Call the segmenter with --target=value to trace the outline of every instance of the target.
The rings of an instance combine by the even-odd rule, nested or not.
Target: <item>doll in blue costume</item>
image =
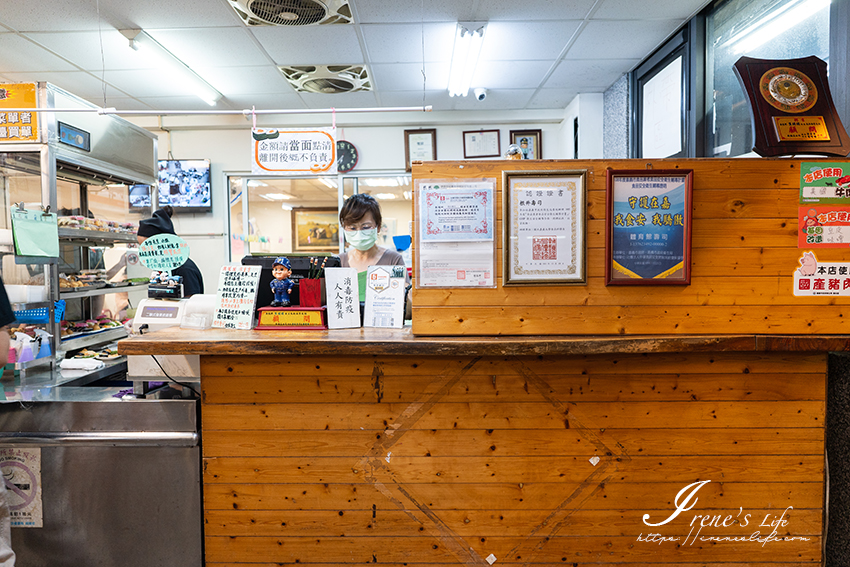
[[[287,307],[291,305],[289,297],[294,286],[293,282],[289,277],[292,272],[290,261],[285,257],[277,257],[273,263],[272,272],[273,278],[270,285],[274,298],[270,306],[273,307]]]

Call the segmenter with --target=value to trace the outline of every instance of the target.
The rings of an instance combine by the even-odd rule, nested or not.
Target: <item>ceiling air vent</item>
[[[304,26],[326,24],[348,24],[353,22],[350,8],[347,0],[229,0],[230,4],[245,23],[250,26]]]
[[[307,65],[303,66],[279,66],[280,71],[297,92],[303,92],[333,94],[366,91],[371,91],[372,87],[368,69],[362,65]]]

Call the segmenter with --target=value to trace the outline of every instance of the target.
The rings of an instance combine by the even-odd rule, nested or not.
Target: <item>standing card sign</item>
[[[585,212],[586,206],[585,171],[569,171],[535,172],[505,171],[503,180],[504,194],[504,264],[503,273],[504,285],[584,283],[585,279]]]
[[[252,133],[252,174],[298,175],[321,174],[337,174],[337,164],[335,128],[289,129],[263,129],[253,128]]]
[[[359,297],[358,276],[355,268],[348,267],[344,268],[325,268],[325,275],[328,303],[327,307],[328,329],[358,328],[361,326]]]
[[[401,328],[403,324],[404,312],[405,266],[370,266],[367,271],[366,298],[364,321],[364,327],[395,328]]]
[[[841,122],[832,99],[827,79],[827,63],[814,56],[804,58],[783,60],[767,60],[742,57],[735,63],[734,70],[742,87],[749,99],[754,140],[752,149],[760,155],[767,157],[798,154],[811,154],[846,157],[850,151],[850,140]]]
[[[218,286],[215,312],[212,327],[217,328],[248,330],[253,327],[259,281],[261,272],[261,266],[228,265],[221,268]]]
[[[693,170],[607,170],[606,263],[606,285],[648,285],[673,284],[686,285],[690,283],[692,186]]]
[[[417,287],[495,287],[495,178],[462,180],[417,180],[415,191],[415,208],[417,212],[417,253],[416,257],[417,277],[413,279]]]

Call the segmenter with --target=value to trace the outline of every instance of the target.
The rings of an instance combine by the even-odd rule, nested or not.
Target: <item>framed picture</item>
[[[463,131],[464,159],[477,158],[500,157],[500,133],[498,129],[493,130]]]
[[[660,285],[665,284],[686,285],[690,283],[692,196],[693,170],[609,170],[607,171],[606,226],[606,285]]]
[[[420,129],[418,130],[404,130],[405,142],[405,171],[411,171],[412,162],[417,161],[432,161],[437,159],[436,138],[436,129]]]
[[[296,208],[291,211],[292,219],[292,246],[293,252],[323,252],[334,253],[339,251],[340,231],[337,208]]]
[[[540,129],[535,130],[510,130],[510,144],[516,144],[520,147],[522,155],[522,159],[542,159],[542,134]]]
[[[503,248],[504,254],[503,285],[546,284],[580,284],[586,282],[586,171],[503,171]]]

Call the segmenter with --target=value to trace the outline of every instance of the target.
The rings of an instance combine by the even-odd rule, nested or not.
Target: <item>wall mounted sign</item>
[[[252,133],[252,174],[274,173],[281,175],[330,174],[337,174],[337,162],[335,132],[335,128],[289,129],[263,129],[253,128]]]
[[[436,133],[436,129],[422,129],[418,130],[404,130],[405,144],[405,170],[410,172],[413,161],[431,161],[437,159]]]
[[[504,219],[503,238],[503,285],[583,283],[585,279],[585,265],[586,171],[548,171],[544,172],[504,171],[503,176],[503,215]]]
[[[417,244],[416,264],[417,276],[414,280],[416,287],[496,287],[495,273],[496,249],[494,221],[495,217],[495,178],[482,179],[445,179],[417,180],[415,187],[416,232]]]
[[[39,142],[38,119],[38,113],[22,111],[5,111],[4,108],[38,108],[36,83],[0,83],[0,142]]]
[[[496,129],[491,130],[471,131],[463,132],[464,159],[476,158],[501,157],[500,150],[500,132]]]
[[[754,140],[752,149],[761,156],[793,155],[803,153],[845,157],[850,151],[850,140],[835,109],[827,81],[827,63],[814,56],[805,58],[782,60],[767,60],[742,57],[735,63],[734,69],[742,87],[749,99]]]
[[[803,206],[799,207],[798,225],[800,230],[798,234],[798,248],[812,247],[817,248],[838,248],[850,246],[850,204],[843,206]]]
[[[139,257],[144,266],[152,270],[168,272],[183,265],[188,260],[190,251],[188,243],[177,235],[163,233],[146,238],[139,247]]]
[[[91,148],[91,135],[89,132],[62,122],[58,122],[58,142],[89,152]]]
[[[0,471],[8,488],[6,497],[11,517],[11,527],[20,528],[43,528],[43,522],[42,477],[41,470],[42,461],[40,448],[6,448],[0,449]]]
[[[850,162],[829,163],[823,162],[802,162],[800,168],[800,204],[850,204]]]
[[[799,260],[800,265],[794,272],[794,281],[793,292],[795,296],[850,296],[850,263],[826,262],[819,262],[813,251],[806,251]]]
[[[691,223],[693,170],[607,170],[606,263],[606,285],[648,285],[671,284],[686,285],[690,283]]]
[[[523,159],[542,159],[542,133],[539,128],[534,130],[510,130],[510,143],[518,145]]]

